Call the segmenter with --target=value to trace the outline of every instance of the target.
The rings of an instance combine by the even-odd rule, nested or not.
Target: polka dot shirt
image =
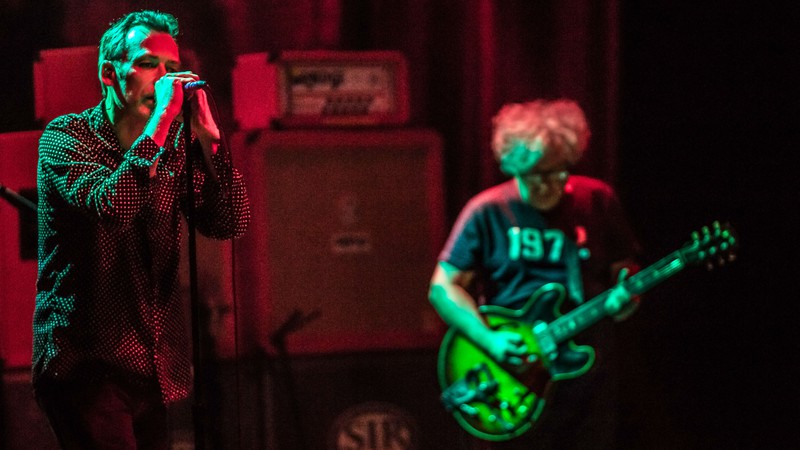
[[[36,304],[33,322],[34,344],[32,365],[34,386],[43,379],[66,380],[85,376],[87,372],[98,377],[121,375],[129,383],[157,385],[166,403],[187,397],[191,387],[190,352],[178,282],[182,218],[186,210],[185,149],[181,123],[172,122],[166,146],[160,148],[150,137],[142,136],[127,151],[122,148],[101,104],[80,114],[64,115],[50,122],[40,139],[38,169],[39,263]],[[217,178],[210,176],[199,160],[194,173],[196,227],[198,231],[212,238],[227,239],[243,235],[250,220],[249,204],[242,176],[232,165],[229,150],[222,148],[211,158]],[[200,147],[194,138],[190,148]],[[155,177],[150,170],[155,165]]]

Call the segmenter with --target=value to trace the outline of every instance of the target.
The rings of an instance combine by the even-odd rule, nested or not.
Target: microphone
[[[197,90],[205,89],[207,86],[207,82],[202,80],[198,80],[196,81],[192,81],[187,83],[183,85],[184,92],[193,92]]]

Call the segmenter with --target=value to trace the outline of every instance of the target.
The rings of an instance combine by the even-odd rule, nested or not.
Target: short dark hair
[[[151,10],[143,10],[130,13],[110,24],[109,28],[105,31],[100,41],[98,57],[98,70],[100,70],[104,61],[124,61],[127,56],[126,34],[136,26],[143,26],[152,30],[168,33],[176,40],[179,33],[178,21],[172,14]]]

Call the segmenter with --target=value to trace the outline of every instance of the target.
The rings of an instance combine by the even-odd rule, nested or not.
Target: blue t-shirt
[[[511,180],[483,191],[469,201],[462,210],[439,258],[464,271],[475,271],[479,278],[486,303],[517,309],[523,306],[532,293],[545,284],[555,282],[567,285],[567,258],[570,252],[578,251],[585,294],[588,299],[613,285],[610,267],[612,263],[637,256],[639,248],[616,195],[610,186],[599,180],[573,175],[568,180],[562,201],[550,211],[540,211],[521,199],[515,180]]]

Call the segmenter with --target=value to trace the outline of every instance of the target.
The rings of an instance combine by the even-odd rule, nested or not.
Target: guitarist
[[[522,365],[528,351],[520,336],[514,332],[490,330],[477,310],[479,304],[490,304],[519,310],[537,289],[553,281],[566,286],[570,298],[564,304],[573,305],[604,291],[636,269],[635,259],[640,249],[612,187],[599,180],[570,174],[568,170],[579,161],[587,146],[590,134],[584,112],[571,100],[537,101],[504,105],[493,119],[492,148],[501,170],[512,179],[483,191],[469,201],[460,214],[441,254],[431,280],[430,301],[443,320],[479,346],[500,363]],[[544,412],[533,430],[505,443],[474,442],[480,448],[566,448],[585,449],[614,448],[617,420],[613,327],[604,321],[580,335],[579,343],[595,346],[598,357],[589,373],[575,379],[556,382]],[[606,303],[607,310],[618,320],[633,312],[637,303],[625,289],[618,285]]]

